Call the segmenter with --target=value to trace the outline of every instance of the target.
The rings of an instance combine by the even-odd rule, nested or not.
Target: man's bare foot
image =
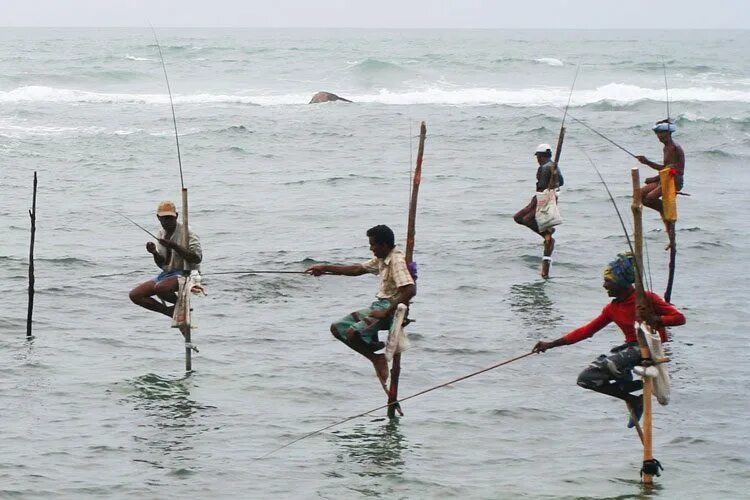
[[[164,312],[162,313],[171,318],[172,318],[174,314],[175,306],[173,305],[165,308]]]
[[[384,354],[376,354],[372,360],[372,362],[379,380],[384,389],[387,389],[386,384],[388,377],[388,365],[386,360]]]

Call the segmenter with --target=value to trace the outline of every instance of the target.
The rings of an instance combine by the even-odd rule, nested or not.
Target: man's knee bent
[[[588,367],[579,374],[577,381],[577,385],[583,388],[591,390],[596,390],[602,386],[608,381],[608,377],[602,373],[600,369],[595,367]]]

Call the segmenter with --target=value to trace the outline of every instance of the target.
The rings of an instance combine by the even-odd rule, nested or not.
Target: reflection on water
[[[398,419],[377,419],[384,422],[376,427],[371,424],[360,424],[349,431],[340,431],[333,433],[336,437],[336,443],[343,451],[337,455],[337,463],[358,463],[364,467],[357,473],[361,476],[379,477],[385,475],[399,475],[403,472],[404,462],[402,452],[408,447],[408,443],[399,429]]]
[[[547,295],[545,287],[547,281],[541,280],[536,280],[531,282],[520,284],[515,284],[510,287],[510,305],[512,310],[521,317],[522,321],[529,329],[541,332],[546,335],[551,330],[557,328],[563,318],[560,312]]]
[[[144,456],[135,460],[148,463],[158,468],[170,467],[164,459],[171,458],[181,461],[190,458],[188,452],[192,450],[190,440],[208,428],[200,420],[201,414],[215,407],[201,405],[189,397],[194,381],[190,373],[181,378],[171,379],[154,374],[146,374],[130,381],[134,389],[134,393],[126,399],[133,404],[134,409],[153,419],[153,425],[141,425],[134,437],[135,441],[145,444],[149,450],[157,452],[151,461]]]

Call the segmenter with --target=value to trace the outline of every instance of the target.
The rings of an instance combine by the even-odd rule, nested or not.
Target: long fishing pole
[[[568,100],[565,109],[561,125],[561,129],[564,126],[570,104],[572,97],[573,92],[577,78],[580,69],[580,65],[577,65],[576,70],[569,94]]]
[[[610,190],[605,180],[593,161],[585,151],[581,150],[586,157],[597,174],[606,191],[611,202],[614,208],[627,241],[628,246],[632,254],[635,255],[634,248],[627,229],[620,211]],[[637,271],[641,271],[638,262],[634,259]]]
[[[666,96],[667,118],[667,122],[670,123],[670,109],[669,90],[667,78],[666,66],[665,63],[664,58],[665,57],[661,56],[664,75],[665,88]]]
[[[257,460],[265,458],[275,453],[300,441],[318,434],[334,427],[380,410],[420,396],[433,391],[456,383],[486,372],[514,362],[534,354],[534,352],[528,352],[528,353],[515,357],[463,376],[430,388],[424,390],[411,395],[361,413],[354,415],[333,423],[325,427],[304,435],[277,448],[255,459]]]
[[[311,274],[305,271],[296,271],[274,270],[239,270],[237,271],[211,272],[209,273],[201,273],[202,276],[216,275],[239,274]]]
[[[176,117],[170,83],[169,82],[167,71],[161,47],[155,30],[153,26],[151,28],[159,54],[167,87],[170,103],[173,121],[175,136],[179,169],[180,173],[181,189],[185,188],[184,184],[183,171],[181,161],[181,157],[177,124]]]
[[[112,210],[110,210],[114,213],[121,216],[129,221],[137,227],[148,234],[152,237],[157,240],[161,239],[160,238],[149,231],[129,217],[119,212]]]
[[[599,136],[612,144],[626,153],[632,157],[637,159],[637,155],[634,154],[625,148],[606,136],[587,124],[581,120],[573,116],[568,113],[568,117],[569,116],[576,122],[582,125]]]

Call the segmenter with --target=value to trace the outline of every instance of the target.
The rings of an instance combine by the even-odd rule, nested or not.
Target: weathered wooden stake
[[[420,135],[417,158],[412,187],[408,218],[405,260],[409,266],[413,261],[413,256],[415,240],[415,234],[416,212],[419,188],[421,180],[422,164],[426,134],[426,125],[422,121],[420,129]],[[387,414],[389,418],[394,418],[397,410],[401,413],[399,404],[392,404],[398,400],[398,387],[400,372],[400,364],[401,354],[397,352],[394,356],[390,374],[391,384],[389,389],[388,408]]]
[[[643,282],[643,262],[642,247],[643,241],[642,208],[639,173],[638,167],[633,167],[631,171],[633,194],[632,208],[634,228],[634,255],[636,263],[635,283],[636,293],[636,321],[642,321],[638,307],[648,306],[646,299]],[[643,422],[642,426],[643,434],[642,438],[643,444],[643,463],[653,460],[652,437],[652,377],[643,376]],[[643,333],[638,331],[638,340],[642,359],[651,359],[649,348]],[[644,472],[642,476],[643,483],[647,485],[653,484],[653,476]]]
[[[189,249],[189,224],[188,195],[188,189],[183,187],[182,190],[182,205],[183,225],[182,244],[184,248]],[[185,349],[185,368],[187,372],[192,371],[192,356],[191,333],[191,311],[187,310],[185,313],[188,320],[184,331]],[[184,286],[188,286],[187,279]]]
[[[31,228],[29,258],[29,267],[28,274],[29,278],[28,295],[27,324],[26,333],[27,339],[32,339],[32,319],[33,313],[35,276],[34,275],[34,257],[35,235],[36,228],[35,224],[36,218],[36,206],[37,184],[37,171],[34,172],[33,189],[33,194],[32,209],[28,212],[31,220]]]
[[[565,126],[561,126],[554,158],[554,165],[551,170],[550,179],[547,188],[550,189],[556,189],[558,184],[558,177],[557,166],[560,160],[566,130]],[[551,229],[543,235],[544,239],[541,275],[545,279],[549,277],[549,272],[551,264],[551,256],[554,249],[552,243],[552,231]]]

